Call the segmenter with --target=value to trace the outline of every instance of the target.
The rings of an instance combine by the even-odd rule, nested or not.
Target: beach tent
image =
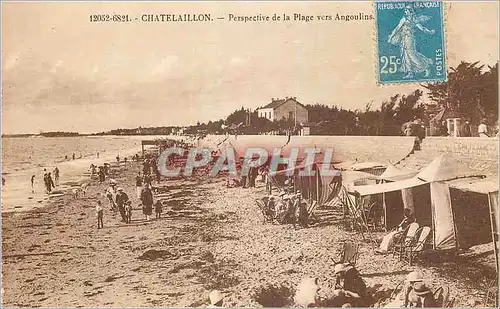
[[[379,176],[379,179],[383,182],[390,182],[407,179],[411,178],[416,175],[418,171],[403,169],[401,169],[390,163],[387,166],[387,167],[383,173]]]
[[[273,175],[271,175],[275,183],[282,187],[283,186],[290,173],[294,180],[295,189],[300,190],[304,198],[317,201],[320,206],[328,203],[338,195],[342,182],[340,172],[336,175],[327,175],[322,172],[323,164],[315,162],[311,164],[302,161],[301,163],[292,168],[290,168],[279,170]],[[314,175],[301,175],[301,171],[306,168],[309,168],[314,171]],[[331,165],[326,167],[332,169]]]
[[[464,218],[468,225],[463,225],[465,228],[469,225],[478,226],[480,230],[473,233],[468,241],[468,245],[475,245],[487,243],[493,239],[494,247],[494,253],[497,272],[499,267],[498,261],[499,243],[499,236],[498,225],[499,221],[498,194],[498,179],[468,179],[466,180],[458,181],[450,184],[450,193],[453,200],[460,200],[464,202],[462,212]],[[478,197],[483,199],[482,203],[469,203]],[[487,237],[487,228],[490,224],[491,236]],[[460,236],[462,224],[457,224],[457,228]],[[460,221],[460,217],[456,216],[455,219]],[[465,230],[464,232],[467,236],[469,231]],[[483,206],[483,209],[478,209],[478,206]],[[461,204],[457,202],[457,206]],[[484,207],[486,203],[488,206]]]
[[[443,154],[437,158],[415,176],[407,179],[375,185],[354,186],[350,192],[362,196],[412,189],[412,194],[411,199],[403,200],[403,204],[399,213],[385,209],[386,221],[391,224],[386,228],[391,228],[401,220],[403,207],[412,209],[417,220],[422,225],[432,226],[433,232],[433,249],[438,250],[456,249],[460,246],[459,242],[457,238],[449,187],[449,181],[467,177],[483,177],[472,170],[464,166],[460,166]]]
[[[370,173],[374,175],[380,175],[386,170],[387,164],[385,164],[377,162],[363,162],[361,163],[356,163],[351,165],[349,169],[353,171],[358,171]]]

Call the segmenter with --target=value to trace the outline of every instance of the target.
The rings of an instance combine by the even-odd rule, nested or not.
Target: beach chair
[[[434,298],[436,301],[437,307],[446,308],[454,307],[453,306],[454,302],[454,298],[450,297],[449,288],[445,286],[445,287],[442,286],[435,290],[433,294]]]
[[[339,254],[338,257],[338,261],[332,258],[335,264],[348,264],[352,266],[356,266],[355,265],[359,256],[359,244],[354,243],[350,242],[344,242],[343,245],[342,250]]]
[[[314,212],[318,205],[318,203],[317,201],[313,201],[310,205],[307,210],[308,216],[308,221],[309,221],[314,218],[315,219],[317,220],[316,215],[315,217]]]
[[[488,289],[487,290],[484,302],[484,307],[497,307],[498,309],[498,287],[497,282],[494,282],[492,287],[491,287]]]
[[[374,202],[364,211],[364,215],[367,226],[372,228],[376,230],[381,223],[382,213],[383,209],[382,209],[380,204],[376,202]]]
[[[431,231],[431,228],[427,226],[422,226],[424,227],[419,228],[415,235],[414,241],[412,241],[406,245],[402,250],[402,257],[406,259],[407,258],[411,267],[413,261],[419,254],[423,252],[425,243],[426,243]]]
[[[398,256],[399,254],[399,258],[402,259],[402,256],[404,248],[411,245],[414,242],[417,230],[419,229],[419,224],[415,222],[413,223],[412,223],[405,229],[406,233],[400,235],[396,242],[394,244],[391,251],[394,257]]]
[[[273,220],[273,215],[271,210],[269,209],[268,204],[268,198],[267,197],[260,199],[256,199],[255,201],[257,205],[261,211],[263,215],[264,219],[264,223],[267,222],[272,222]]]

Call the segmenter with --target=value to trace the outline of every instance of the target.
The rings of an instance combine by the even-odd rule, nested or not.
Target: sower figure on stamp
[[[416,15],[412,7],[408,5],[405,10],[405,14],[401,19],[396,27],[389,36],[388,41],[389,43],[400,47],[401,57],[401,62],[400,71],[407,74],[403,77],[404,79],[412,78],[414,73],[420,73],[424,72],[424,77],[429,77],[430,71],[430,67],[433,62],[433,60],[424,56],[416,50],[415,30],[417,29],[427,34],[431,35],[435,33],[435,30],[429,30],[420,23],[430,20],[430,16],[420,15]]]

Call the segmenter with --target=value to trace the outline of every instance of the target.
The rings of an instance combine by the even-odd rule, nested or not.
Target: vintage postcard
[[[2,2],[2,252],[1,307],[498,307],[498,119],[499,1],[382,0],[378,1],[228,1]]]

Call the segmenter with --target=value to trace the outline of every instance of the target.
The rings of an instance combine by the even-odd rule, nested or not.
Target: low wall
[[[406,159],[401,165],[410,168],[419,169],[432,161],[436,157],[442,154],[446,154],[457,163],[482,172],[487,175],[498,175],[498,139],[473,137],[426,137],[423,141],[421,147],[421,151],[417,151]]]
[[[412,151],[415,137],[395,136],[292,136],[289,141],[287,136],[273,135],[243,135],[235,136],[209,135],[197,141],[199,147],[213,147],[219,145],[217,147],[232,146],[238,149],[243,149],[251,147],[263,147],[271,151],[272,148],[279,148],[285,146],[282,153],[286,155],[288,149],[293,147],[304,148],[308,147],[325,149],[326,148],[333,148],[334,156],[334,160],[349,161],[353,161],[357,160],[359,162],[372,161],[384,163],[399,161]],[[177,139],[183,138],[188,139],[187,137],[172,136],[172,138]]]

